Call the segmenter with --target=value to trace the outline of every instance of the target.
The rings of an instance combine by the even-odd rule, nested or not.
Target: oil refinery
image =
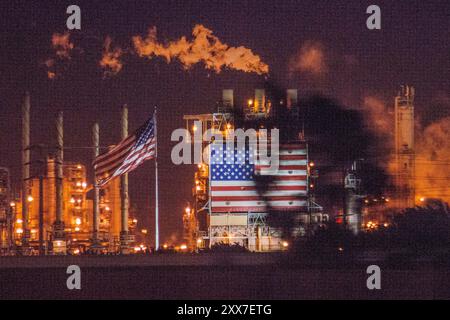
[[[395,145],[393,169],[390,173],[394,188],[377,197],[364,190],[364,178],[361,171],[365,164],[364,159],[356,159],[345,169],[342,177],[333,178],[342,187],[343,201],[341,209],[336,212],[324,209],[316,195],[316,184],[321,184],[317,162],[309,156],[309,145],[303,129],[297,89],[287,89],[280,102],[274,103],[264,89],[255,89],[253,98],[247,99],[244,106],[236,105],[233,89],[223,89],[221,98],[212,113],[183,115],[186,131],[195,138],[189,142],[199,148],[195,152],[213,157],[211,141],[203,140],[202,133],[209,130],[224,139],[224,144],[235,143],[234,129],[247,128],[265,129],[269,127],[276,128],[274,120],[279,112],[287,112],[290,122],[300,124],[288,138],[281,142],[278,152],[280,168],[276,173],[264,175],[261,164],[248,162],[251,151],[244,151],[246,162],[242,165],[198,162],[192,181],[192,198],[187,199],[181,215],[183,228],[181,241],[177,245],[178,250],[196,252],[220,245],[238,245],[250,251],[262,252],[287,250],[291,240],[310,235],[331,221],[344,224],[352,233],[358,234],[362,231],[389,225],[393,209],[412,207],[427,201],[425,197],[417,198],[415,190],[414,101],[415,89],[411,86],[402,86],[394,101]],[[138,232],[136,214],[130,211],[127,178],[114,179],[102,187],[90,181],[85,164],[67,161],[64,156],[63,114],[57,113],[55,121],[56,146],[34,145],[30,142],[30,97],[26,94],[22,110],[22,189],[12,188],[10,173],[7,168],[1,168],[0,209],[1,245],[2,253],[39,254],[124,253],[143,252],[151,243],[144,243],[147,228]],[[99,126],[94,123],[92,135],[93,160],[99,155]],[[122,139],[128,137],[128,109],[125,105],[122,109]],[[272,225],[268,219],[285,219],[289,225],[287,234],[282,226]],[[256,159],[262,147],[256,142]],[[160,227],[156,219],[156,231]],[[168,247],[165,241],[162,250]]]

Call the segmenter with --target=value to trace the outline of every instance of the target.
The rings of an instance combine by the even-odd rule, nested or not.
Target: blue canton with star
[[[225,144],[221,145],[215,144],[217,145],[211,144],[211,180],[216,181],[231,181],[235,180],[244,181],[252,181],[254,178],[254,163],[253,159],[254,157],[253,152],[249,152],[248,146],[243,150],[237,150],[237,146],[230,147]]]
[[[144,144],[150,139],[154,136],[154,118],[152,117],[145,125],[140,128],[137,135],[138,135],[138,140],[135,145],[135,147],[137,147]]]

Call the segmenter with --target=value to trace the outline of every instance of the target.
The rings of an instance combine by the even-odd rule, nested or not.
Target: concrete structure
[[[415,204],[415,192],[414,188],[415,168],[414,129],[414,103],[415,91],[413,86],[402,86],[395,99],[395,158],[396,164],[395,183],[397,190],[397,195],[400,207],[413,207]]]
[[[94,191],[93,198],[93,208],[92,212],[93,216],[92,229],[92,243],[93,247],[99,246],[99,230],[100,214],[99,205],[100,189],[95,181],[94,181],[93,190]],[[92,130],[93,154],[93,161],[98,157],[100,148],[99,145],[99,127],[98,123],[95,123]],[[95,180],[95,173],[94,175],[94,180]]]
[[[64,143],[63,127],[63,112],[58,112],[55,123],[56,127],[56,146],[55,169],[55,191],[56,195],[55,200],[56,201],[55,208],[55,218],[53,226],[53,252],[56,254],[66,254],[66,247],[65,228],[63,210],[63,162],[64,161],[63,154]]]
[[[120,242],[121,254],[129,254],[131,249],[130,244],[132,240],[129,235],[128,221],[129,217],[129,206],[128,183],[128,173],[120,175],[121,209],[121,225]],[[121,136],[122,140],[128,138],[128,109],[125,104],[122,109],[121,126]]]

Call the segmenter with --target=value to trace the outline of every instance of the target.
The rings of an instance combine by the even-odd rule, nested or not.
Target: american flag
[[[244,150],[238,150],[234,147],[223,145],[211,146],[211,165],[210,180],[211,212],[215,213],[236,212],[266,212],[269,208],[273,210],[304,212],[307,208],[307,150],[304,143],[297,143],[293,144],[280,145],[279,158],[279,169],[274,172],[265,172],[267,165],[254,159],[256,155],[251,152],[248,147]],[[270,175],[270,182],[263,194],[259,194],[256,183],[257,174],[264,175]]]
[[[156,127],[156,121],[155,117],[152,117],[140,128],[133,134],[124,139],[110,150],[105,153],[98,156],[94,162],[94,166],[96,179],[99,186],[103,186],[104,185],[114,178],[131,171],[135,169],[145,161],[156,157],[156,137],[155,133]]]

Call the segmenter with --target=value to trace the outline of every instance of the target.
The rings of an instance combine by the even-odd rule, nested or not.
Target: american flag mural
[[[241,212],[266,212],[269,208],[272,210],[305,212],[307,208],[307,185],[308,181],[307,170],[307,149],[305,144],[299,142],[290,144],[280,145],[279,156],[279,167],[277,171],[271,172],[266,170],[268,166],[257,159],[257,153],[250,151],[248,147],[243,150],[238,150],[234,147],[223,145],[211,145],[210,184],[210,207],[212,213]],[[258,191],[256,181],[257,175],[267,175],[270,181],[262,194]]]
[[[120,142],[120,143],[107,152],[98,156],[94,162],[94,166],[96,179],[99,186],[103,186],[111,180],[117,177],[133,170],[140,166],[144,161],[155,158],[156,152],[156,122],[155,117],[152,117],[140,128],[136,132]]]

